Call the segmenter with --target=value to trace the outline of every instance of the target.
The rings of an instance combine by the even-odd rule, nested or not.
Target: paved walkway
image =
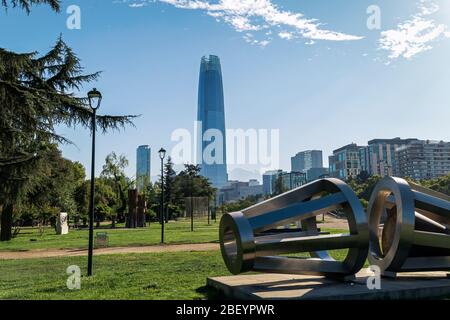
[[[325,222],[321,223],[318,223],[317,227],[324,229],[331,229],[348,230],[349,228],[348,223],[346,219],[339,219],[334,217],[330,215],[326,215],[326,217]],[[321,221],[322,217],[320,214],[316,220]]]
[[[199,243],[195,244],[184,244],[162,245],[143,246],[133,247],[113,247],[97,249],[93,250],[95,255],[117,254],[136,253],[149,253],[170,252],[193,251],[204,251],[219,250],[220,248],[218,243]],[[38,249],[37,250],[10,252],[0,252],[0,260],[22,259],[73,256],[82,256],[87,255],[87,249]],[[346,219],[337,219],[327,214],[325,223],[318,224],[319,228],[341,229],[345,230],[349,228]]]
[[[219,250],[220,248],[218,243],[200,243],[198,244],[188,244],[166,245],[141,246],[137,247],[118,247],[100,248],[94,250],[94,255],[121,254],[134,253],[151,253],[170,252],[193,251],[206,251]],[[16,252],[0,252],[0,260],[25,259],[57,257],[74,256],[82,256],[87,255],[87,249],[51,249],[49,250],[35,250]]]

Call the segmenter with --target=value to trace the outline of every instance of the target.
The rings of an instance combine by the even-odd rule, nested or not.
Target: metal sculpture
[[[370,200],[368,209],[370,237],[370,249],[369,262],[380,267],[382,274],[386,276],[396,276],[396,272],[413,271],[440,271],[450,270],[450,197],[408,182],[403,179],[391,177],[384,177],[375,187]],[[380,228],[383,217],[385,221],[382,229]]]
[[[360,202],[354,192],[343,181],[336,179],[321,179],[313,182],[238,212],[223,215],[220,224],[220,240],[222,256],[229,271],[234,274],[250,271],[256,271],[278,273],[323,275],[333,277],[344,277],[352,276],[362,268],[367,257],[368,251],[368,227],[366,215]],[[324,234],[317,231],[316,216],[328,211],[341,209],[346,215],[349,226],[349,234]],[[348,248],[348,252],[345,258],[341,261],[334,260],[327,251]],[[301,220],[302,231],[291,232],[287,229],[273,229]],[[290,257],[280,255],[309,252],[311,258]]]

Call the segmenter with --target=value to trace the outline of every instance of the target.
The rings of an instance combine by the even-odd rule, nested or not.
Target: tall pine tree
[[[172,216],[173,212],[175,208],[174,201],[174,185],[176,176],[176,172],[173,168],[173,163],[171,157],[169,156],[167,161],[164,167],[164,181],[165,205],[166,213],[165,217],[167,222]]]
[[[0,128],[0,198],[1,222],[0,241],[10,240],[12,236],[11,232],[14,208],[20,197],[25,192],[37,161],[45,155],[52,143],[71,143],[59,134],[54,129],[59,125],[74,127],[80,126],[91,130],[91,119],[92,113],[85,97],[77,97],[76,93],[80,91],[83,85],[95,80],[99,77],[99,73],[89,74],[83,74],[83,69],[78,58],[67,44],[60,37],[53,48],[46,55],[40,56],[35,52],[27,53],[16,53],[0,48]],[[99,115],[96,124],[104,134],[108,129],[120,129],[129,124],[134,116],[117,116]],[[59,10],[59,0],[11,0],[9,4],[13,7],[22,7],[28,14],[32,5],[39,4],[49,4],[55,12]],[[4,7],[8,8],[8,1],[1,0],[0,4]]]
[[[60,0],[9,0],[11,1],[5,0],[1,0],[1,6],[2,6],[6,9],[10,6],[15,7],[19,7],[23,9],[29,14],[31,10],[31,6],[35,5],[46,4],[50,5],[50,6],[54,11],[59,12],[60,8]]]

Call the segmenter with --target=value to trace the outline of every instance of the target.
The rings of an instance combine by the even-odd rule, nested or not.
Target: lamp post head
[[[89,105],[91,109],[96,110],[100,107],[101,102],[102,98],[102,94],[95,88],[92,89],[94,90],[89,91],[88,94]]]
[[[164,159],[166,154],[166,150],[163,148],[162,148],[158,151],[160,159],[162,160]]]

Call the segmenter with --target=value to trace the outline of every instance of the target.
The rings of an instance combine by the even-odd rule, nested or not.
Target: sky
[[[197,112],[197,92],[200,57],[214,53],[221,58],[225,98],[226,127],[234,129],[279,129],[279,167],[290,171],[290,157],[303,150],[323,149],[325,166],[333,150],[352,142],[362,145],[375,138],[411,137],[450,141],[450,63],[450,2],[443,0],[369,0],[159,0],[144,1],[126,0],[63,0],[61,13],[54,13],[46,6],[36,6],[28,16],[21,10],[11,8],[0,13],[0,47],[20,52],[37,51],[42,54],[49,50],[60,34],[81,59],[86,72],[103,71],[101,78],[75,94],[84,95],[93,87],[98,88],[104,96],[99,114],[136,114],[135,127],[97,137],[96,174],[100,173],[105,156],[112,151],[125,154],[129,160],[128,175],[135,176],[136,146],[147,143],[152,149],[152,175],[157,176],[159,168],[158,149],[163,146],[170,151],[177,142],[171,141],[171,134],[180,127],[193,131]],[[62,146],[64,156],[90,167],[90,134],[86,129],[58,127],[58,131],[75,144]],[[234,169],[260,170],[255,166],[237,165],[229,168],[231,178],[253,176]],[[73,4],[80,9],[80,29],[69,29],[66,22],[73,17]]]

